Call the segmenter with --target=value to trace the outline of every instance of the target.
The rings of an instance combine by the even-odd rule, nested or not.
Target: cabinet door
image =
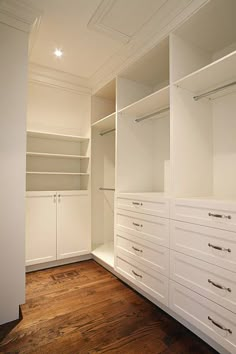
[[[57,259],[62,259],[86,254],[90,253],[91,248],[90,227],[90,218],[89,197],[88,193],[78,192],[71,192],[58,192],[57,207]]]
[[[56,260],[56,193],[50,192],[28,192],[26,198],[26,265],[30,265],[52,261]]]

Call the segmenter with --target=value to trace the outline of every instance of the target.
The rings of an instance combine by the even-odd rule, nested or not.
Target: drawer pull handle
[[[209,316],[208,315],[208,320],[209,320],[217,327],[223,330],[228,332],[228,333],[232,334],[232,330],[225,327],[214,320]]]
[[[132,202],[133,205],[142,206],[143,204],[144,203],[138,202]]]
[[[140,278],[142,278],[142,275],[139,274],[132,270],[132,273],[136,276]]]
[[[222,251],[229,252],[230,254],[231,250],[230,248],[226,248],[214,245],[210,243],[208,243],[208,246],[215,249]]]
[[[208,279],[208,283],[209,283],[218,288],[224,290],[228,290],[226,291],[231,292],[231,288],[226,287],[221,285],[214,282],[210,279]]]
[[[140,224],[133,222],[133,225],[139,227],[144,227],[142,226],[144,225]]]
[[[217,214],[209,212],[208,215],[213,217],[227,219],[231,219],[231,215]]]
[[[133,246],[132,245],[133,250],[137,251],[141,253],[144,251],[142,250],[137,248]]]

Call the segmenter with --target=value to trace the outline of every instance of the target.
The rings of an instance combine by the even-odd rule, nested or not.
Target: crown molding
[[[31,6],[30,0],[0,0],[0,22],[5,24],[9,26],[27,33],[31,32],[33,26],[39,19],[41,15],[40,11],[36,9]]]
[[[120,74],[123,70],[133,63],[159,43],[163,39],[176,29],[180,25],[207,3],[210,0],[176,0],[178,1],[168,0],[162,10],[162,13],[157,14],[148,24],[145,30],[142,34],[137,33],[130,41],[121,48],[119,56],[113,56],[109,58],[107,62],[94,73],[89,79],[90,86],[96,91]]]
[[[34,83],[64,90],[79,94],[86,94],[91,95],[91,89],[87,79],[64,72],[56,70],[43,66],[34,63],[30,63],[29,68],[29,83]]]

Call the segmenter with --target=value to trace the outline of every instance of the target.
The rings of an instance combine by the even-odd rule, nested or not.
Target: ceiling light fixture
[[[61,58],[63,54],[63,51],[60,49],[56,48],[54,52],[54,54],[57,58]]]

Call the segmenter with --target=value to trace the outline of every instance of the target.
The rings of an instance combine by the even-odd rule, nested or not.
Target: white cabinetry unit
[[[73,191],[64,191],[60,192],[27,192],[26,203],[26,265],[33,265],[68,258],[89,254],[91,249],[90,240],[90,223],[89,200],[89,196],[87,192]]]

